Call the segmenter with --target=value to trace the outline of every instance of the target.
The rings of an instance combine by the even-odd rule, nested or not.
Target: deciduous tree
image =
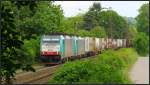
[[[139,10],[139,14],[136,18],[137,22],[137,30],[140,32],[145,32],[148,36],[149,34],[149,3],[145,3],[147,4],[143,4]]]
[[[22,49],[21,51],[21,47],[23,44],[23,40],[28,37],[22,35],[18,30],[15,21],[15,16],[13,7],[10,6],[17,6],[18,8],[24,6],[29,6],[31,11],[32,10],[36,8],[33,7],[36,7],[36,1],[2,1],[1,8],[0,6],[1,12],[1,44],[1,54],[0,58],[1,60],[0,65],[0,69],[1,79],[0,77],[1,82],[0,82],[1,84],[3,79],[8,85],[8,83],[12,83],[11,80],[11,78],[14,78],[15,74],[17,69],[20,69],[28,71],[31,70],[31,71],[35,71],[31,66],[31,64],[26,62],[27,60],[26,54]]]

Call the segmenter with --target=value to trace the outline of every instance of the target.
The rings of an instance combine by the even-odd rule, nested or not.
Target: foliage
[[[59,5],[54,5],[52,2],[48,1],[41,1],[37,3],[38,8],[37,8],[36,12],[33,17],[26,16],[18,22],[20,22],[20,25],[19,23],[20,28],[22,31],[23,32],[28,35],[32,35],[34,34],[39,35],[45,33],[56,32],[61,30],[63,16],[63,12],[60,7]],[[21,16],[27,12],[26,10],[25,12],[26,8],[22,8],[23,10],[18,11],[20,12],[19,15]]]
[[[50,81],[49,79],[49,83],[85,83],[91,83],[104,84],[109,83],[114,84],[129,83],[131,82],[128,77],[128,73],[126,72],[127,68],[128,68],[135,62],[137,58],[137,54],[135,50],[131,48],[124,48],[122,49],[117,50],[119,51],[110,50],[106,51],[103,53],[99,55],[95,58],[94,58],[87,60],[83,61],[79,60],[72,62],[65,63],[56,73]]]
[[[24,50],[28,55],[29,58],[30,56],[30,61],[32,64],[38,61],[34,61],[38,58],[39,58],[40,54],[40,40],[41,39],[37,38],[36,39],[24,40],[24,46],[23,44],[22,49],[24,49]]]
[[[0,72],[1,76],[0,80],[5,79],[5,83],[11,83],[11,77],[13,78],[15,74],[17,69],[20,69],[28,71],[31,70],[31,71],[35,71],[31,66],[31,64],[29,63],[25,63],[27,59],[26,54],[21,48],[21,47],[24,43],[23,44],[23,40],[27,38],[27,36],[24,36],[21,34],[20,33],[16,27],[15,20],[15,16],[13,7],[10,6],[28,6],[29,6],[31,10],[34,9],[35,5],[36,5],[36,1],[21,1],[23,2],[17,1],[3,1],[1,5],[1,29],[1,45],[2,43],[1,50],[1,57],[0,55],[1,61],[1,67]],[[19,4],[20,2],[20,5]]]
[[[127,48],[121,48],[123,49],[119,49],[116,54],[122,58],[124,60],[122,61],[126,61],[125,62],[126,67],[130,67],[132,64],[133,66],[133,64],[137,59],[138,54],[137,53],[135,49],[131,48],[125,49]]]
[[[101,7],[100,3],[94,3],[92,7],[90,7],[88,12],[84,14],[86,15],[83,16],[83,22],[84,20],[83,27],[84,28],[87,30],[90,30],[97,26],[101,26],[104,27],[105,31],[106,31],[106,35],[109,37],[116,38],[125,38],[127,37],[128,27],[127,21],[124,19],[125,18],[119,15],[114,11],[112,10],[102,11],[102,9],[105,9]]]
[[[139,32],[136,37],[133,41],[133,47],[135,48],[139,55],[144,56],[146,56],[148,54],[149,50],[149,39],[147,35],[145,33]]]
[[[128,31],[127,32],[128,29],[126,20],[121,16],[116,13],[116,12],[112,10],[108,10],[106,11],[102,11],[99,15],[100,23],[99,21],[100,26],[103,26],[104,27],[108,37],[117,38],[126,38],[126,35]]]
[[[140,32],[145,32],[148,36],[149,34],[149,3],[145,3],[147,4],[143,4],[139,10],[139,14],[136,18],[137,22],[137,28],[139,29],[136,29]]]
[[[90,36],[88,37],[93,36],[89,31],[82,29],[80,30],[78,30],[77,35],[78,35],[83,37]]]
[[[136,19],[132,17],[124,17],[124,18],[127,22],[129,27],[132,26],[136,26]]]
[[[103,53],[98,57],[99,59],[97,60],[98,64],[98,70],[95,77],[98,79],[96,80],[102,83],[120,84],[127,83],[131,82],[128,77],[128,75],[127,77],[128,73],[126,73],[127,68],[128,68],[136,61],[137,57],[136,51],[133,50],[135,49],[131,49],[123,48],[117,51],[109,50]],[[100,75],[102,76],[99,76]]]
[[[90,11],[101,11],[102,8],[100,3],[98,3],[94,2],[92,6],[92,7],[89,8]]]
[[[89,77],[93,74],[93,71],[92,70],[90,71],[89,69],[93,69],[92,63],[91,65],[89,62],[85,61],[81,62],[78,60],[74,62],[69,62],[65,63],[65,66],[64,64],[62,69],[61,67],[55,76],[54,77],[52,81],[51,79],[51,82],[56,83],[70,83],[77,82],[75,83],[83,82],[87,81]]]
[[[54,5],[52,2],[48,1],[41,1],[37,3],[36,14],[35,12],[33,16],[31,11],[30,11],[28,6],[21,7],[20,10],[16,10],[16,14],[15,19],[19,30],[22,35],[26,35],[28,36],[28,40],[25,40],[24,41],[24,46],[23,44],[22,49],[29,55],[26,57],[30,57],[30,61],[32,61],[32,63],[37,62],[39,57],[39,48],[40,50],[39,44],[40,46],[39,38],[37,38],[43,34],[49,33],[53,31],[53,32],[60,31],[62,27],[60,26],[62,26],[61,22],[63,17],[63,13],[59,5]],[[32,36],[33,37],[36,39],[33,39],[29,40]]]
[[[90,7],[88,12],[83,16],[84,23],[83,24],[83,28],[87,29],[85,30],[90,30],[96,26],[100,25],[99,24],[99,17],[98,19],[99,14],[101,11],[101,4],[99,3],[93,3],[92,7]]]
[[[89,32],[93,34],[93,37],[97,37],[102,38],[106,37],[106,33],[104,29],[105,28],[99,27],[101,26],[97,26],[95,27]]]
[[[73,16],[75,17],[70,17],[66,18],[66,16],[63,20],[63,24],[62,27],[63,31],[61,31],[69,34],[78,34],[76,32],[80,30],[83,23],[83,15],[79,14],[81,15]]]
[[[46,28],[45,33],[50,32],[56,32],[61,30],[62,20],[64,16],[63,17],[63,12],[61,8],[60,9],[60,5],[53,5],[55,4],[48,2],[50,1],[43,1],[43,4],[41,1],[39,4],[39,11],[36,16],[35,19],[36,21],[38,17],[39,19],[40,17],[42,24],[43,22],[42,26],[43,24]]]
[[[127,37],[125,38],[132,40],[132,42],[138,33],[137,30],[138,29],[133,26],[130,26],[128,30]]]

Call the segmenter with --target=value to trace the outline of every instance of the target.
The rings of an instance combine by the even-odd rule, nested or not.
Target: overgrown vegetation
[[[35,38],[37,39],[24,40],[24,46],[23,44],[22,49],[24,49],[24,50],[28,56],[27,58],[30,58],[30,63],[33,64],[37,63],[39,61],[40,51],[40,38]]]
[[[107,84],[105,83],[118,84],[129,83],[131,82],[128,77],[127,69],[135,62],[137,58],[137,54],[135,50],[131,48],[122,48],[117,51],[111,50],[109,50],[99,55],[92,59],[83,61],[79,61],[79,60],[72,62],[68,62],[63,65],[56,73],[53,77],[54,78],[50,80],[49,83],[94,83]]]
[[[139,55],[144,56],[146,56],[148,54],[149,50],[149,40],[148,36],[144,33],[140,32],[142,33],[139,33],[136,37],[133,42],[133,47],[135,48]]]
[[[25,33],[21,33],[17,24],[15,21],[15,12],[14,8],[18,9],[25,6],[28,7],[30,12],[32,12],[35,8],[36,10],[36,1],[25,1],[27,2],[21,1],[3,1],[0,7],[1,11],[1,30],[1,48],[0,65],[0,83],[1,85],[3,79],[8,85],[8,83],[12,83],[11,80],[11,78],[14,78],[15,74],[17,69],[20,69],[28,71],[35,71],[32,67],[30,63],[26,61],[28,61],[28,59],[26,53],[21,48],[21,47],[24,43],[23,42],[24,39],[30,39],[34,37],[30,36],[29,38],[29,35],[25,35]]]

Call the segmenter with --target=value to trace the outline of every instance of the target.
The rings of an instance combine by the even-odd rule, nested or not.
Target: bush
[[[148,54],[149,50],[149,40],[147,35],[146,37],[146,34],[141,32],[141,34],[140,32],[134,40],[133,43],[133,47],[135,48],[139,55],[144,56],[146,56]]]
[[[137,54],[135,50],[130,48],[131,49],[124,48],[117,50],[118,51],[109,50],[105,52],[100,55],[99,55],[97,60],[100,61],[97,64],[98,72],[97,70],[96,75],[97,81],[99,81],[101,83],[109,83],[118,84],[125,83],[129,83],[131,82],[128,77],[127,75],[129,75],[126,72],[127,68],[128,68],[135,62],[137,58]]]
[[[121,57],[119,58],[122,58],[124,62],[125,60],[125,64],[127,67],[133,64],[137,59],[138,54],[137,53],[135,50],[136,49],[131,48],[125,49],[127,48],[121,48],[123,49],[119,49],[116,53],[116,54]]]
[[[35,63],[35,60],[38,56],[39,58],[40,53],[39,55],[40,51],[39,48],[40,50],[40,43],[38,42],[40,42],[39,38],[35,39],[27,40],[24,41],[24,45],[22,47],[24,50],[28,55],[27,57],[30,57],[30,62]]]
[[[137,58],[137,54],[135,50],[130,48],[122,48],[117,51],[111,50],[106,51],[103,53],[99,55],[95,58],[83,61],[77,60],[77,61],[65,63],[56,73],[53,77],[53,79],[48,82],[50,83],[97,83],[102,84],[111,83],[116,84],[125,83],[129,83],[131,82],[128,77],[127,68],[128,68],[135,62]]]
[[[90,32],[93,36],[93,37],[97,37],[102,38],[106,37],[106,33],[104,28],[99,26],[97,26],[93,28]]]
[[[48,82],[53,83],[76,83],[88,81],[88,77],[89,79],[91,75],[92,77],[93,72],[92,71],[94,70],[90,70],[88,69],[93,69],[93,64],[89,63],[91,62],[85,61],[82,62],[78,60],[73,62],[68,62],[63,65],[56,73],[58,74],[54,75],[53,79]]]

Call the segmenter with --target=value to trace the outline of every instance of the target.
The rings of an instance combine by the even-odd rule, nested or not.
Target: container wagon
[[[116,49],[117,48],[126,47],[130,45],[130,41],[125,39],[116,39],[104,38],[86,37],[71,36],[67,35],[43,35],[41,36],[40,51],[41,59],[44,64],[59,64],[64,62],[70,59],[74,59],[83,57],[92,56],[96,54],[97,53],[101,52],[106,49],[108,48],[112,48]]]

